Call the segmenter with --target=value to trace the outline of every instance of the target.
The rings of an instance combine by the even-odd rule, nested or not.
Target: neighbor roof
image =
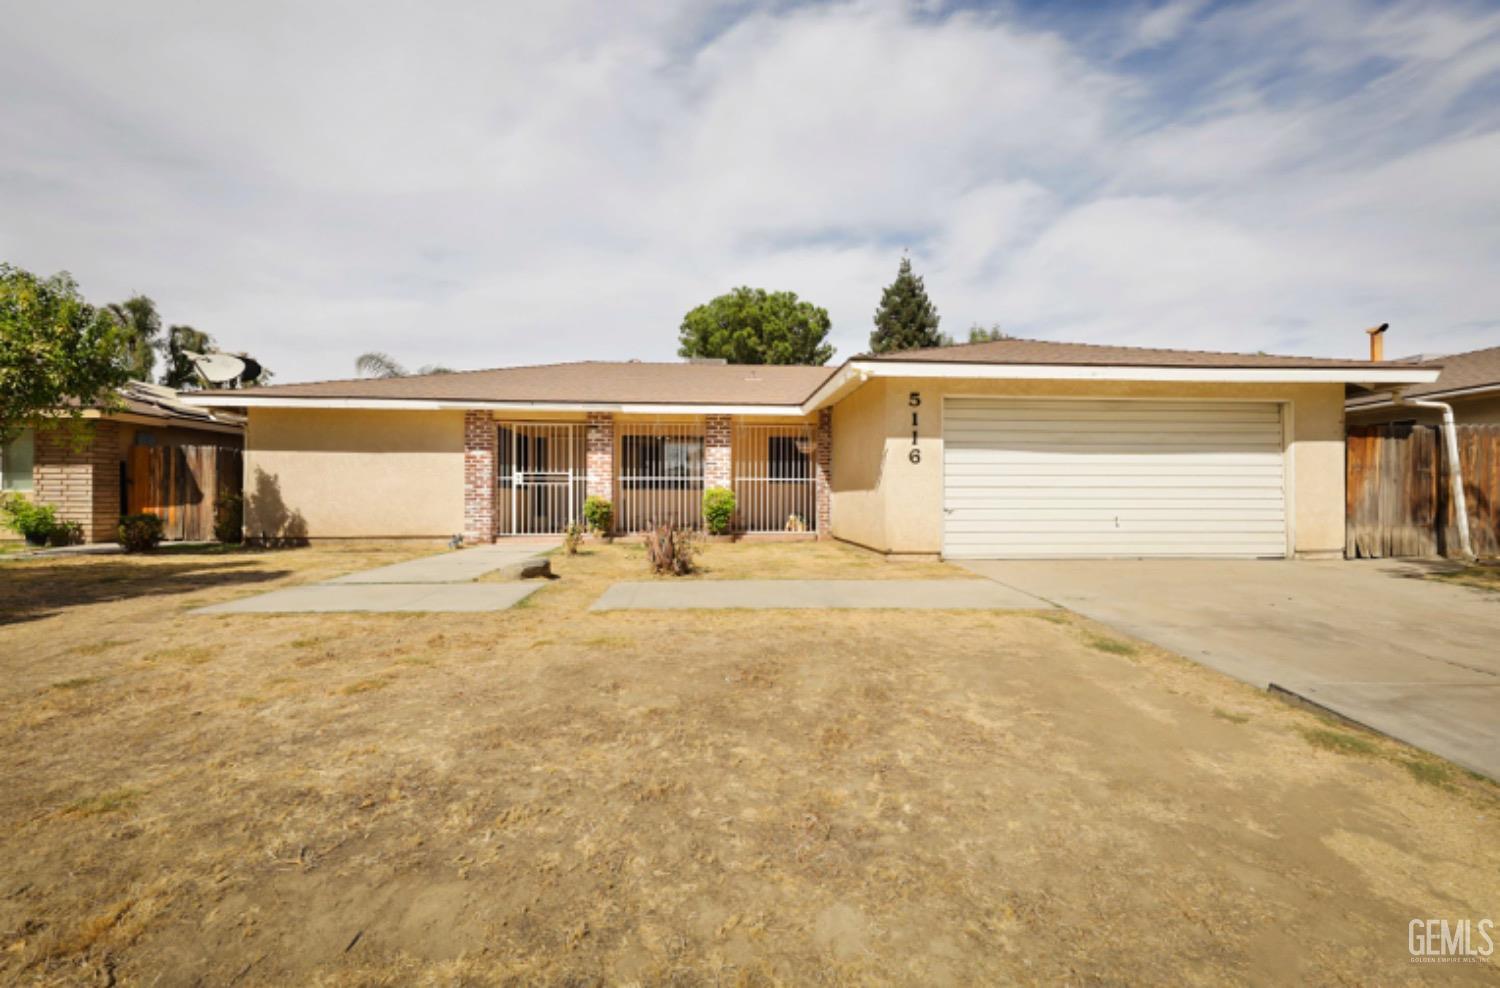
[[[582,361],[577,362],[386,378],[365,378],[238,389],[234,397],[251,398],[367,399],[602,404],[797,405],[832,374],[832,368],[816,366],[752,365],[680,362],[670,363]]]
[[[1237,368],[1340,368],[1399,367],[1403,365],[1388,361],[1377,363],[1366,360],[1268,355],[1073,343],[1012,338],[995,341],[955,345],[859,356],[856,360],[930,361],[948,363],[1107,366]]]
[[[1500,346],[1428,359],[1409,361],[1410,366],[1441,367],[1441,372],[1437,380],[1431,383],[1408,386],[1402,389],[1403,394],[1410,397],[1433,396],[1480,389],[1500,388]],[[1347,406],[1352,408],[1389,403],[1389,394],[1377,392],[1355,396],[1349,399]]]

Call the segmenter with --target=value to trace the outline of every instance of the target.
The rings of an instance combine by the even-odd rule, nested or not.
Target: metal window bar
[[[816,498],[814,468],[815,450],[814,431],[812,425],[771,425],[736,424],[732,457],[733,484],[736,500],[736,529],[748,533],[816,531]]]
[[[519,535],[561,534],[571,521],[582,524],[582,509],[586,487],[586,426],[582,423],[503,422],[498,424],[496,506],[496,530],[502,534]]]
[[[704,489],[704,425],[701,420],[682,422],[617,422],[616,451],[617,476],[616,527],[622,533],[642,532],[660,523],[695,529],[703,528],[702,501]]]

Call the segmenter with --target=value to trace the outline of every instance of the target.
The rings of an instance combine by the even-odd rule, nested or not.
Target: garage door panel
[[[1277,556],[1286,554],[1285,485],[1280,408],[1274,403],[949,399],[944,406],[944,552],[954,557],[1067,556]]]

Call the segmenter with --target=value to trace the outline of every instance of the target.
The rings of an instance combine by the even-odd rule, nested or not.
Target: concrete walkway
[[[293,587],[197,609],[196,614],[360,612],[485,612],[509,609],[545,584],[540,580],[476,583],[480,577],[499,571],[514,579],[544,563],[548,545],[532,542],[495,544],[447,552],[342,576],[317,584]]]
[[[1053,604],[986,580],[936,580],[669,580],[615,583],[591,605],[590,610],[774,609],[1050,609]]]
[[[1261,688],[1274,687],[1500,781],[1500,594],[1423,579],[1423,564],[1385,561],[1040,560],[973,562],[966,567],[1015,590],[1040,596]]]

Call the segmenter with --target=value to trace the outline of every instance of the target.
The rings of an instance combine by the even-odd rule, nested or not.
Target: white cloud
[[[1462,6],[1262,3],[1204,10],[1191,1],[1141,8],[1118,25],[1128,59],[1089,44],[1098,24],[1029,22],[1025,17],[867,2],[757,10],[689,4],[260,5],[253,13],[216,4],[32,4],[11,12],[0,50],[0,257],[41,271],[70,268],[99,302],[140,289],[156,296],[168,321],[191,322],[259,355],[285,380],[347,375],[361,350],[386,349],[408,362],[471,366],[591,357],[671,357],[682,312],[737,283],[790,289],[831,309],[841,355],[863,348],[880,290],[908,245],[953,334],[979,321],[1047,337],[1211,347],[1358,353],[1363,325],[1390,318],[1395,349],[1432,350],[1493,342],[1500,334],[1500,231],[1493,192],[1500,114],[1476,96],[1500,68],[1500,18]]]

